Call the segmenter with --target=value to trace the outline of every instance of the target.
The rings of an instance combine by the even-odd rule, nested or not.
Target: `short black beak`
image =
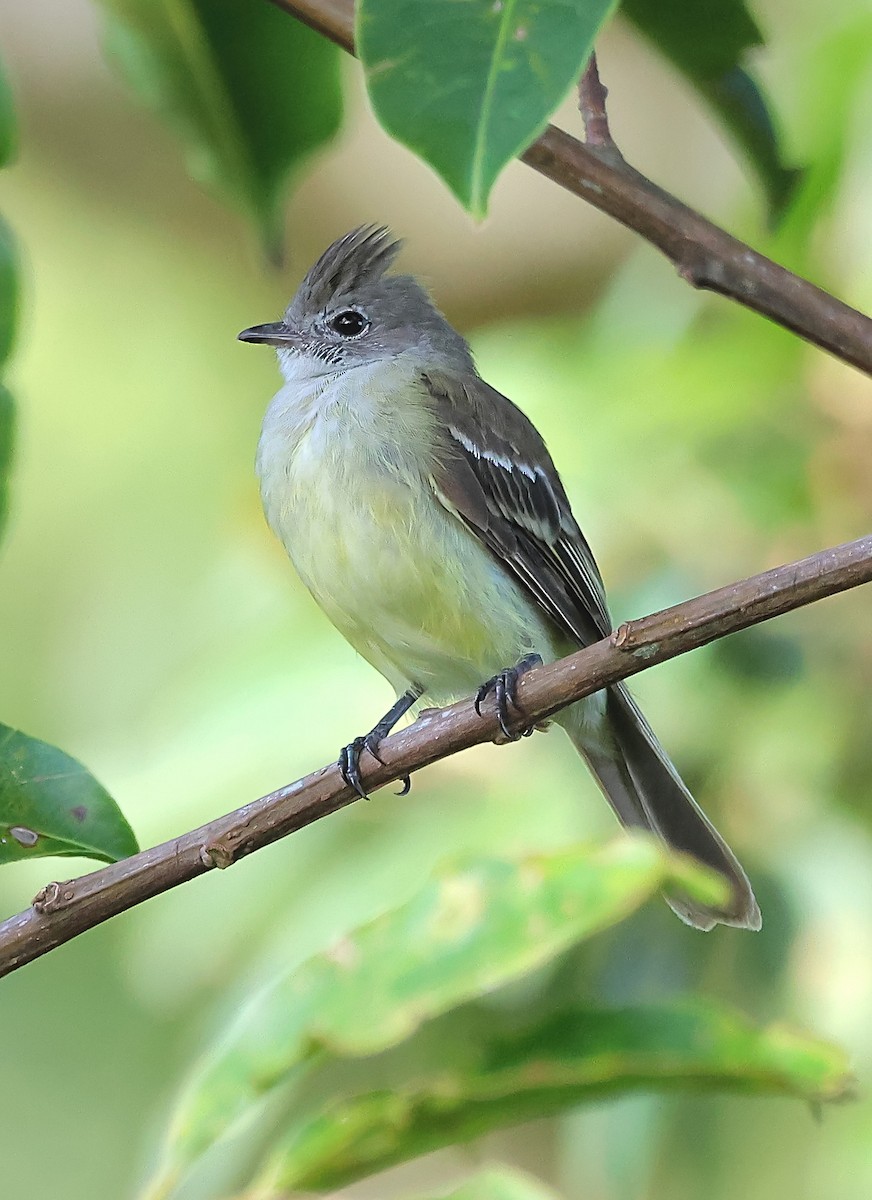
[[[293,335],[284,323],[276,322],[254,326],[247,329],[238,334],[238,340],[246,342],[280,346],[288,345],[293,339]]]

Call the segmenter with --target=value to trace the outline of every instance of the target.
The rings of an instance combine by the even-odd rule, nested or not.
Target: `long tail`
[[[758,931],[762,925],[761,914],[746,874],[726,843],[693,799],[629,692],[622,684],[608,689],[604,715],[598,719],[584,702],[574,706],[558,719],[591,769],[622,825],[650,829],[669,845],[686,852],[725,876],[732,886],[731,900],[724,909],[708,907],[682,895],[666,895],[666,900],[679,917],[691,926],[707,931],[719,923]]]

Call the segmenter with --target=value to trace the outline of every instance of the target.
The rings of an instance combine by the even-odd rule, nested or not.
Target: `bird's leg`
[[[378,752],[379,744],[422,695],[424,688],[414,685],[401,695],[389,710],[366,735],[356,738],[342,749],[339,756],[338,763],[343,780],[363,799],[367,799],[367,794],[362,785],[359,772],[360,757],[365,748],[380,763],[384,762]],[[400,795],[407,794],[411,786],[410,776],[404,776]]]
[[[476,712],[481,716],[481,703],[493,691],[498,722],[503,736],[510,741],[517,741],[520,737],[532,735],[536,726],[532,725],[514,734],[508,724],[510,707],[521,713],[517,700],[517,682],[531,668],[542,665],[541,655],[533,653],[521,659],[514,667],[508,668],[487,680],[479,687],[474,702]]]

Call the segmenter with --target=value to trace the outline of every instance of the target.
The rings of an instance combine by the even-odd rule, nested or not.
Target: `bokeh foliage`
[[[284,193],[295,170],[336,133],[341,115],[336,47],[265,2],[249,5],[242,20],[236,0],[98,0],[106,11],[105,37],[108,51],[137,93],[179,132],[187,151],[189,167],[195,178],[221,189],[257,222],[268,253],[280,251]]]
[[[148,841],[168,836],[328,759],[384,697],[307,602],[262,528],[249,467],[258,418],[275,376],[232,343],[236,329],[279,310],[289,280],[266,284],[236,249],[211,207],[187,222],[167,207],[157,222],[70,177],[59,187],[57,156],[33,137],[30,163],[10,186],[9,212],[24,238],[37,286],[16,388],[29,402],[2,605],[4,711],[93,763]],[[318,1049],[304,1129],[281,1106],[301,1099],[260,1075],[273,1117],[261,1193],[280,1196],[281,1177],[329,1184],[341,1115],[356,1122],[342,1151],[365,1169],[432,1146],[434,1104],[446,1105],[441,1066],[464,1078],[457,1138],[485,1133],[471,1102],[495,1083],[474,1052],[484,1048],[518,1097],[530,1060],[568,1071],[562,1109],[587,1062],[571,1038],[602,1014],[603,1035],[646,1038],[685,1054],[683,1080],[730,1058],[787,1066],[793,1092],[809,1097],[838,1092],[846,1070],[839,1054],[770,1022],[784,1018],[844,1043],[862,1079],[869,1076],[872,936],[866,599],[855,594],[716,645],[640,679],[636,687],[691,783],[749,863],[766,917],[763,934],[694,935],[655,901],[595,937],[580,937],[481,998],[463,998],[394,1047],[363,1056]],[[146,1144],[157,1142],[176,1082],[205,1045],[207,1065],[229,1044],[214,1031],[242,1027],[265,978],[291,986],[331,963],[336,977],[370,921],[390,929],[427,895],[427,877],[464,878],[455,861],[507,863],[557,853],[611,830],[593,786],[555,736],[476,754],[426,773],[409,800],[382,795],[241,865],[145,907],[3,982],[3,1026],[18,1032],[6,1053],[2,1123],[18,1151],[5,1163],[10,1194],[66,1194],[75,1200],[132,1195]],[[617,616],[633,615],[862,531],[868,524],[870,431],[862,382],[751,316],[664,286],[664,267],[642,252],[617,265],[589,310],[491,325],[473,337],[483,373],[525,406],[546,434],[608,577]],[[592,1194],[753,1199],[838,1185],[838,1200],[858,1200],[869,1192],[868,1101],[833,1114],[818,1128],[794,1099],[658,1094],[589,1105],[553,1121],[522,1162],[568,1200]],[[824,53],[814,11],[814,54],[792,48],[773,94],[792,111],[794,147],[811,170],[772,240],[740,212],[755,243],[863,304],[863,240],[851,240],[858,193],[857,101],[872,62],[867,18],[834,10]],[[37,1153],[28,1118],[62,1076],[83,1100],[54,1125],[53,1156]],[[23,906],[46,873],[18,862],[0,880],[7,912]],[[514,1173],[465,1184],[467,1195],[539,1196],[543,1187]],[[383,1195],[450,1194],[409,1175],[385,1181]],[[229,1147],[232,1166],[264,1152],[249,1124]],[[515,1162],[527,1131],[488,1139],[489,1155]],[[470,1160],[441,1151],[446,1180],[469,1173]],[[812,78],[822,80],[814,98],[792,96],[786,80]],[[237,1101],[254,1078],[245,1059],[229,1093]],[[355,1010],[357,993],[337,987],[329,1002]],[[405,1117],[421,1110],[428,1118],[410,1134]],[[313,1174],[299,1173],[301,1146]]]
[[[0,216],[0,371],[4,368],[12,349],[18,305],[18,267],[13,235],[7,223]],[[14,419],[14,409],[12,397],[0,383],[0,537],[2,537],[8,502],[8,479],[11,466]],[[13,102],[4,70],[0,64],[0,169],[8,165],[13,158],[17,134]]]
[[[768,100],[746,65],[750,52],[764,44],[764,37],[744,0],[700,0],[687,4],[662,3],[658,0],[622,0],[622,12],[676,67],[710,105],[745,154],[762,183],[773,215],[782,216],[799,174],[784,165],[775,119]]]
[[[87,856],[110,862],[134,853],[138,849],[134,833],[111,797],[82,766],[59,749],[0,723],[0,865],[25,858],[49,856]],[[19,309],[19,267],[14,238],[8,225],[0,217],[0,370],[4,367],[12,351]],[[11,394],[0,383],[0,538],[6,521],[10,475],[12,468],[15,411]],[[13,99],[0,66],[0,168],[10,164],[17,142]]]
[[[846,1097],[852,1086],[842,1053],[782,1028],[761,1030],[711,1002],[684,1001],[652,1007],[607,1010],[566,1003],[559,987],[541,986],[533,1002],[499,1004],[500,991],[553,964],[556,956],[625,918],[664,887],[707,897],[722,884],[648,841],[626,839],[604,853],[578,847],[553,853],[448,866],[407,903],[364,926],[280,979],[251,1003],[198,1072],[174,1117],[165,1163],[145,1194],[156,1199],[183,1196],[192,1183],[203,1198],[246,1189],[324,1191],[356,1181],[411,1158],[513,1124],[635,1089],[691,1087],[792,1095],[817,1103]],[[215,1157],[227,1165],[216,1178]]]

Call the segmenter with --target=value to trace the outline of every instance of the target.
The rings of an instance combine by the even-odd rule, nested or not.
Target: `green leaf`
[[[536,138],[583,69],[599,29],[613,9],[617,0],[426,0],[360,0],[356,8],[356,44],[376,117],[388,132],[431,165],[474,216],[483,217],[492,186],[504,166]]]
[[[11,394],[0,384],[0,536],[2,536],[6,521],[8,498],[8,481],[11,468],[14,430],[14,405]]]
[[[625,838],[601,851],[585,847],[510,861],[488,859],[440,873],[406,904],[358,930],[328,952],[317,955],[255,999],[185,1094],[172,1128],[166,1166],[150,1194],[163,1195],[203,1152],[257,1108],[261,1100],[293,1078],[296,1086],[326,1061],[357,1059],[379,1053],[403,1042],[429,1021],[467,1001],[536,970],[575,943],[619,922],[670,884],[715,904],[723,900],[723,881],[644,837]]]
[[[801,172],[784,167],[773,121],[764,96],[753,77],[741,66],[747,51],[763,43],[763,36],[742,0],[627,0],[622,0],[622,11],[687,77],[723,120],[740,147],[750,159],[763,185],[773,214],[780,215],[787,204]]]
[[[517,1029],[517,1017],[478,1003],[447,1017],[437,1037],[420,1036],[406,1058],[415,1064],[404,1073],[376,1059],[361,1063],[355,1077],[344,1079],[347,1092],[292,1128],[289,1135],[273,1152],[262,1174],[267,1185],[288,1190],[323,1190],[337,1188],[436,1149],[471,1140],[496,1129],[552,1114],[602,1097],[640,1089],[726,1090],[759,1095],[785,1095],[816,1103],[845,1099],[854,1092],[843,1052],[780,1025],[758,1030],[745,1018],[721,1006],[696,1000],[642,1009],[592,1010],[579,1007],[553,1014],[527,1028]]]
[[[81,764],[59,749],[0,724],[0,863],[45,856],[84,856],[111,863],[135,853],[138,848],[134,834],[115,802]]]
[[[189,170],[196,179],[220,187],[260,224],[268,248],[275,251],[280,244],[282,194],[291,171],[335,134],[341,117],[337,48],[264,0],[240,6],[239,0],[100,0],[107,13],[107,49],[133,88],[176,129],[187,145]]]
[[[17,131],[12,93],[5,75],[4,71],[0,68],[0,167],[6,166],[13,158],[17,148]]]

